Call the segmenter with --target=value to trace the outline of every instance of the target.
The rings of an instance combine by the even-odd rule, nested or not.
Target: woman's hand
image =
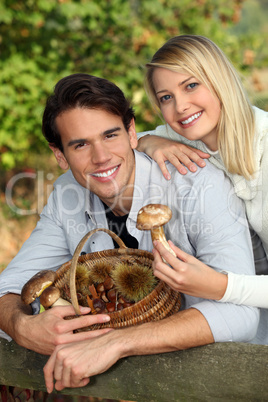
[[[209,158],[210,155],[194,148],[188,146],[175,141],[160,137],[152,135],[146,135],[146,136],[139,138],[137,150],[143,152],[144,152],[157,162],[165,178],[168,180],[170,179],[170,174],[166,166],[165,161],[168,161],[176,167],[179,172],[183,175],[187,174],[187,169],[192,172],[195,172],[197,169],[196,165],[203,168],[206,164],[202,158]]]
[[[202,298],[218,300],[222,298],[226,290],[228,279],[227,275],[220,273],[209,267],[194,257],[184,252],[169,241],[169,244],[176,254],[177,258],[172,255],[166,249],[159,241],[155,241],[153,250],[154,258],[153,267],[154,275],[168,284],[173,289],[189,295]],[[162,257],[166,261],[169,265],[163,262]]]

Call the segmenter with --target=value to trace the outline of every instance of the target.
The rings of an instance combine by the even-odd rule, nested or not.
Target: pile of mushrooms
[[[172,216],[172,211],[168,206],[161,204],[148,204],[140,209],[138,213],[136,227],[140,230],[150,230],[151,232],[152,241],[159,240],[163,245],[172,255],[176,257],[176,255],[169,245],[166,239],[163,227],[170,220]]]
[[[42,306],[46,309],[56,305],[70,305],[70,303],[60,297],[60,290],[56,287],[53,284],[56,278],[56,272],[49,270],[43,270],[34,275],[27,283],[23,286],[21,294],[21,298],[24,304],[28,305],[32,303],[37,297],[40,297],[40,302]]]

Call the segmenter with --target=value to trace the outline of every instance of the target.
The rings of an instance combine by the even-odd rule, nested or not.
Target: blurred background
[[[106,78],[116,83],[132,101],[137,117],[137,130],[142,131],[153,128],[161,122],[150,106],[143,87],[144,67],[158,48],[170,37],[181,34],[200,34],[208,37],[218,44],[239,71],[253,104],[268,111],[268,0],[2,0],[0,4],[0,188],[0,272],[17,252],[34,227],[55,180],[60,173],[41,132],[41,118],[46,99],[59,79],[71,73],[84,72]]]

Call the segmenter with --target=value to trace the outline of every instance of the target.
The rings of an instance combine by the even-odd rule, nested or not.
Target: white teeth
[[[102,173],[98,173],[92,174],[92,176],[104,178],[102,177],[108,177],[114,173],[118,168],[118,166],[112,169]]]
[[[181,122],[183,125],[188,124],[199,117],[201,114],[201,112],[198,113],[192,116],[188,119]]]

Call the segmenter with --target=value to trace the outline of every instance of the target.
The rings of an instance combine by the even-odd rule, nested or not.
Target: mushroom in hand
[[[152,241],[159,240],[163,245],[170,253],[176,257],[175,253],[170,247],[166,239],[163,227],[172,217],[172,212],[168,206],[160,204],[148,204],[139,210],[137,217],[137,221],[136,226],[139,230],[151,230]]]

